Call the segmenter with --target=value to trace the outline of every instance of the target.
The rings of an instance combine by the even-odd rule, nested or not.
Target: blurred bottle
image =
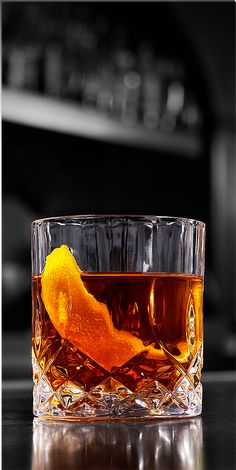
[[[125,108],[122,116],[122,120],[125,124],[130,125],[135,125],[138,119],[139,103],[141,83],[141,76],[136,70],[132,70],[125,73],[124,80],[126,99]]]
[[[64,73],[64,78],[63,89],[62,93],[65,97],[81,102],[82,98],[84,79],[84,69],[83,64],[81,60],[76,60],[76,58],[70,55],[65,58],[63,65]]]
[[[18,46],[18,47],[13,45],[9,47],[8,62],[8,83],[10,87],[15,88],[24,88],[24,83],[25,63],[25,54],[24,47],[22,46]]]
[[[113,52],[114,70],[115,70],[113,94],[113,115],[125,124],[131,126],[135,124],[138,120],[139,102],[141,79],[139,72],[135,69],[135,56],[131,50],[127,49],[119,49],[114,51]]]
[[[164,105],[162,115],[160,121],[160,129],[165,132],[173,132],[177,128],[179,119],[184,105],[185,93],[184,84],[184,69],[173,60],[166,59],[161,62],[160,67],[163,84],[164,92]]]
[[[198,103],[196,98],[193,93],[189,91],[186,95],[186,99],[184,105],[181,115],[181,121],[183,128],[184,128],[192,132],[197,132],[201,131],[203,124],[203,113]]]
[[[39,87],[39,64],[41,52],[40,47],[41,46],[37,44],[33,44],[25,47],[25,66],[24,87],[27,89],[38,91]]]
[[[39,87],[39,63],[41,51],[40,50],[40,46],[35,44],[30,44],[26,45],[17,46],[13,45],[8,48],[7,80],[8,85],[13,88],[17,88],[38,91]]]
[[[103,114],[111,114],[113,107],[113,97],[114,75],[114,65],[112,62],[112,47],[108,39],[110,36],[110,27],[108,19],[106,15],[103,13],[96,17],[94,24],[94,30],[97,36],[98,45],[97,47],[98,65],[99,83],[97,99],[97,110]]]
[[[142,82],[141,93],[141,117],[143,121],[144,126],[150,129],[154,129],[158,127],[162,106],[162,85],[159,74],[152,46],[148,43],[141,43],[139,50],[139,66],[141,77]]]
[[[46,94],[60,96],[63,88],[63,65],[62,48],[60,44],[54,43],[50,43],[52,44],[47,45],[45,50],[44,63],[44,90]]]
[[[95,108],[97,107],[97,100],[99,85],[98,61],[97,48],[97,37],[92,24],[83,24],[82,32],[80,38],[80,47],[82,51],[84,59],[84,71],[83,80],[82,101],[85,106]]]
[[[97,99],[99,87],[99,79],[98,68],[97,63],[94,58],[89,58],[91,59],[87,59],[84,76],[84,80],[82,97],[82,101],[85,106],[88,107],[96,108],[97,106]]]
[[[84,81],[84,57],[83,46],[81,43],[81,38],[83,34],[83,26],[81,22],[75,19],[68,21],[65,30],[65,40],[64,47],[65,49],[63,65],[64,73],[63,94],[64,96],[75,100],[80,102],[82,101],[82,97]]]
[[[97,99],[97,107],[98,111],[104,114],[109,114],[112,112],[113,102],[113,94],[114,72],[113,67],[111,62],[103,55],[100,60],[98,72],[99,74],[99,81]]]

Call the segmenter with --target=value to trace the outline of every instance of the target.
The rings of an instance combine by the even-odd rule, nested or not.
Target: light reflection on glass
[[[111,469],[134,468],[139,470],[173,468],[180,470],[204,470],[203,455],[202,419],[198,418],[183,420],[171,420],[150,422],[140,421],[130,421],[64,422],[41,421],[35,417],[33,429],[32,464],[31,470],[42,470],[66,468],[97,469]]]

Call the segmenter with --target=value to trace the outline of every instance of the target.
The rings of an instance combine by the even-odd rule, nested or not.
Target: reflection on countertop
[[[166,469],[170,468],[187,470],[203,469],[202,419],[198,417],[193,419],[160,421],[149,422],[136,421],[132,422],[124,421],[106,421],[79,423],[42,421],[36,418],[33,424],[32,470],[61,469],[69,468],[74,469],[78,467],[84,470],[91,469]]]
[[[3,381],[3,412],[2,427],[3,435],[2,458],[4,470],[129,470],[234,470],[236,466],[236,456],[235,439],[236,423],[235,418],[236,374],[233,370],[221,372],[207,372],[203,374],[203,412],[201,417],[185,419],[161,419],[122,421],[116,420],[70,422],[41,420],[37,418],[33,419],[32,410],[32,380],[11,380]]]

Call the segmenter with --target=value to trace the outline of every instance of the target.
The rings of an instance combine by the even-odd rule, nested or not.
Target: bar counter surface
[[[187,419],[166,419],[120,421],[59,422],[43,420],[32,417],[32,385],[30,381],[15,380],[3,381],[2,386],[2,405],[3,409],[2,418],[2,469],[10,470],[140,470],[234,470],[236,466],[236,448],[235,399],[236,379],[235,372],[208,372],[203,375],[204,396],[203,413],[199,417]]]

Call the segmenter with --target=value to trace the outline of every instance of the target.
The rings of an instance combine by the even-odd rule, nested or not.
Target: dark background
[[[26,125],[6,115],[3,107],[2,137],[3,175],[3,325],[6,376],[11,375],[12,360],[10,354],[12,346],[19,354],[19,363],[28,347],[31,323],[30,266],[30,221],[40,217],[85,213],[140,213],[189,217],[205,221],[207,226],[206,265],[206,282],[204,308],[205,320],[205,369],[235,369],[235,278],[236,256],[235,250],[236,220],[234,115],[235,93],[235,52],[234,48],[235,32],[234,4],[225,2],[113,3],[59,3],[3,2],[2,9],[3,47],[2,51],[3,91],[12,89],[47,96],[52,93],[55,99],[62,101],[68,99],[80,108],[84,106],[82,88],[70,89],[68,80],[57,93],[47,88],[44,71],[45,51],[50,43],[60,47],[65,61],[70,57],[73,64],[91,67],[95,58],[110,61],[114,50],[129,50],[136,58],[141,43],[151,45],[154,56],[171,64],[176,75],[173,80],[183,80],[186,94],[198,111],[199,121],[194,125],[184,126],[180,118],[175,128],[170,131],[158,126],[151,132],[162,133],[171,142],[179,131],[183,137],[183,149],[170,150],[168,145],[153,147],[136,145],[135,137],[129,146],[121,138],[113,142],[108,139],[91,138],[37,128],[33,125]],[[14,83],[9,71],[15,59],[12,50],[17,47],[23,49],[30,44],[38,53],[38,76],[30,82]],[[97,39],[97,49],[86,49],[87,43],[82,48],[74,32],[82,23]],[[200,142],[200,149],[195,155],[185,151],[185,134]],[[90,64],[85,63],[85,58],[90,57]],[[179,63],[185,71],[179,73]],[[129,125],[123,121],[124,129]]]

